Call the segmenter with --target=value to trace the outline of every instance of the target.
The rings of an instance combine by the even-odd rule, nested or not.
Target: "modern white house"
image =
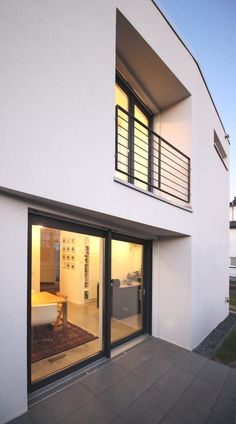
[[[143,334],[150,334],[190,350],[196,347],[228,314],[228,305],[224,300],[229,295],[228,272],[228,174],[229,147],[226,133],[198,63],[160,9],[150,0],[97,0],[23,1],[1,1],[0,20],[1,67],[0,214],[1,238],[0,251],[1,281],[0,422],[4,423],[27,411],[27,401],[30,393],[103,357],[109,357],[115,347]]]

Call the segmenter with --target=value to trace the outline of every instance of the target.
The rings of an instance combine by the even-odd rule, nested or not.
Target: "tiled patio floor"
[[[222,365],[166,342],[153,338],[149,338],[135,347],[112,359],[96,369],[91,370],[89,374],[70,383],[66,388],[60,389],[54,394],[30,406],[28,413],[12,421],[15,424],[52,424],[56,423],[65,424],[153,424],[203,424],[235,424],[236,406],[236,370]]]

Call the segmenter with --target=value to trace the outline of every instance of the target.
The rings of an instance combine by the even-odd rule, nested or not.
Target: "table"
[[[60,303],[62,304],[63,312],[63,327],[64,331],[66,329],[67,319],[67,301],[68,300],[63,297],[55,295],[45,291],[41,291],[43,292],[36,292],[32,293],[31,300],[31,302],[32,306],[55,303]]]

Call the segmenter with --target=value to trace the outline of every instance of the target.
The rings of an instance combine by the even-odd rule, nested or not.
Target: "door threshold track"
[[[142,334],[144,335],[139,336],[132,340],[128,341],[117,347],[112,349],[111,353],[111,357],[112,359],[117,357],[118,356],[120,357],[121,355],[126,353],[127,351],[128,350],[132,348],[146,340],[150,338],[151,336],[147,334]]]
[[[94,372],[98,369],[107,365],[111,362],[116,360],[121,356],[127,353],[127,351],[151,337],[150,335],[144,334],[115,348],[111,352],[111,358],[103,357],[105,358],[100,359],[93,363],[86,366],[81,369],[70,374],[62,378],[57,381],[50,384],[33,392],[28,395],[28,405],[29,407],[36,404],[49,397],[50,397],[56,393],[61,391],[69,387],[88,375]]]

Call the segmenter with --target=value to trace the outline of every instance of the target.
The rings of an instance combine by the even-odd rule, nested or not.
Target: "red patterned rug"
[[[53,326],[49,324],[33,327],[32,333],[31,354],[31,361],[32,363],[36,362],[40,360],[65,351],[93,340],[97,339],[98,337],[77,326],[73,324],[68,322],[67,327],[65,332],[63,331],[63,327],[54,332],[53,330]]]

